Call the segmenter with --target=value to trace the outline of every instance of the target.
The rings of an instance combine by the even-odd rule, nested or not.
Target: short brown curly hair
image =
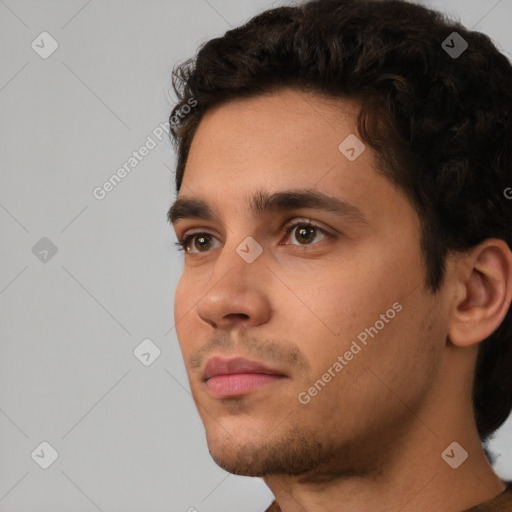
[[[171,138],[177,150],[176,191],[180,189],[191,143],[204,113],[212,107],[236,98],[250,97],[291,87],[331,97],[357,99],[361,107],[357,124],[360,137],[374,149],[379,157],[379,170],[406,193],[419,215],[422,225],[421,245],[426,269],[425,287],[435,293],[444,281],[446,255],[450,252],[465,250],[490,237],[502,238],[512,248],[512,201],[504,198],[504,190],[512,185],[512,66],[486,35],[467,29],[438,12],[404,0],[314,0],[299,6],[274,8],[254,17],[248,23],[204,44],[196,56],[175,67],[172,82],[179,101],[171,113]],[[477,427],[481,440],[485,441],[509,416],[512,406],[512,308],[498,329],[480,344],[473,388],[473,400]],[[442,45],[455,31],[469,46],[457,59],[446,51]],[[183,108],[193,102],[194,106],[183,116]]]

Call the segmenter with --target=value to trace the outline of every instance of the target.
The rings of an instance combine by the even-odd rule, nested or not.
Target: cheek
[[[186,300],[186,296],[183,275],[183,273],[178,281],[175,291],[174,302],[174,318],[176,323],[182,317],[185,309],[184,301]]]
[[[401,316],[396,309],[423,287],[424,279],[421,256],[416,249],[416,241],[411,239],[411,245],[407,241],[391,238],[382,245],[378,242],[368,243],[356,248],[347,256],[343,255],[338,261],[331,261],[329,270],[324,272],[322,283],[316,294],[316,301],[324,305],[326,323],[336,332],[346,337],[353,337],[378,322],[377,328],[380,332],[383,323],[386,331],[389,324],[394,322],[395,316]],[[385,316],[382,320],[381,315]]]
[[[324,353],[343,353],[359,333],[379,321],[380,315],[391,309],[389,316],[395,316],[396,310],[392,310],[393,304],[400,298],[401,290],[394,286],[379,281],[380,271],[366,267],[364,271],[341,265],[336,261],[330,268],[314,273],[314,277],[290,282],[290,288],[295,289],[300,285],[302,290],[308,290],[297,295],[303,302],[296,301],[295,306],[288,309],[291,318],[286,323],[302,333],[308,332],[312,345],[304,348],[316,359]]]
[[[176,335],[183,355],[186,356],[191,350],[191,343],[193,315],[196,314],[193,306],[194,302],[191,295],[188,291],[190,288],[187,283],[182,274],[178,282],[175,293],[174,304],[174,319]]]
[[[409,261],[407,273],[402,268],[403,262],[397,263],[391,259],[391,264],[386,263],[386,255],[381,253],[381,258],[357,259],[359,269],[335,262],[329,267],[315,274],[315,279],[300,280],[302,287],[308,291],[301,296],[304,302],[290,308],[286,323],[297,334],[302,351],[311,363],[314,379],[319,378],[334,365],[340,355],[347,361],[345,368],[352,367],[350,373],[367,365],[371,368],[375,365],[380,366],[391,376],[397,363],[410,357],[421,357],[419,327],[417,323],[418,303],[421,298],[422,282],[418,285],[414,266],[417,262]],[[290,287],[297,286],[300,281],[295,281]]]

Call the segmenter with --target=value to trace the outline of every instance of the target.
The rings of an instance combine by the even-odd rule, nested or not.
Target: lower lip
[[[206,385],[210,394],[215,398],[222,398],[242,396],[263,387],[277,382],[285,377],[281,375],[254,373],[244,373],[240,374],[219,375],[210,378],[206,381]]]

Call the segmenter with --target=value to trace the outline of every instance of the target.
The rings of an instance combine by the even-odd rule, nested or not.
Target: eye
[[[174,244],[177,245],[179,250],[183,250],[187,253],[192,253],[196,252],[200,253],[205,252],[212,248],[212,241],[216,240],[214,236],[208,233],[192,233],[184,236],[177,242]],[[194,252],[193,248],[198,249]]]
[[[329,238],[331,235],[322,228],[312,223],[311,220],[304,221],[304,220],[295,221],[285,226],[286,233],[288,236],[293,232],[293,239],[299,243],[297,244],[292,243],[291,245],[305,245],[303,246],[311,245],[318,238],[318,234],[322,235],[324,239]]]
[[[313,245],[320,234],[323,238],[322,239],[332,238],[333,236],[324,229],[314,224],[309,220],[300,219],[286,225],[284,228],[288,240],[293,231],[295,232],[293,237],[296,243],[292,242],[289,244],[278,244],[281,245],[297,245],[306,247],[309,245]],[[177,242],[175,242],[179,250],[182,250],[189,254],[205,253],[212,249],[219,248],[215,246],[214,241],[218,241],[214,236],[206,232],[199,232],[186,234]]]

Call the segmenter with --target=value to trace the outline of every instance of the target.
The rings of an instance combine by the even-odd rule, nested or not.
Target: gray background
[[[262,511],[273,498],[261,480],[230,475],[215,465],[208,454],[203,428],[191,397],[173,325],[173,294],[183,263],[164,215],[174,196],[172,173],[175,158],[166,137],[101,201],[92,195],[168,117],[171,108],[170,73],[174,62],[192,56],[200,43],[227,30],[265,8],[283,3],[262,0],[38,1],[0,0],[0,74],[1,164],[0,219],[2,246],[0,277],[1,349],[0,366],[0,512],[82,511],[186,511],[193,507],[200,512]],[[468,26],[490,34],[510,58],[512,39],[508,26],[512,16],[512,0],[431,1],[433,6],[455,14]],[[490,445],[498,456],[495,467],[501,478],[512,478],[512,422],[510,418]],[[133,350],[148,337],[162,351],[149,367],[134,356]],[[30,45],[35,40],[42,52],[51,49],[50,40],[38,36],[46,30],[60,45],[52,55],[43,59]],[[59,454],[48,470],[39,467],[52,456],[40,442],[47,441]],[[155,348],[144,358],[153,360]]]

